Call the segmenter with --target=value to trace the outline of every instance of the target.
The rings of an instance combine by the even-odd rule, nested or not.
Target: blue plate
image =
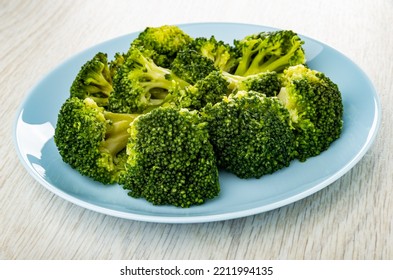
[[[224,220],[252,215],[277,208],[299,200],[316,192],[329,185],[350,170],[363,156],[370,147],[376,135],[380,121],[380,104],[374,88],[367,76],[351,60],[332,48],[318,41],[302,36],[305,42],[304,46],[309,67],[323,72],[337,84],[342,92],[344,107],[344,126],[341,138],[334,142],[326,152],[303,163],[293,161],[290,166],[270,175],[257,179],[244,180],[224,172],[220,173],[221,192],[219,196],[202,205],[184,209],[168,206],[154,206],[142,199],[131,199],[119,185],[105,186],[82,176],[62,161],[53,140],[54,130],[59,109],[68,96],[71,83],[82,65],[99,51],[108,53],[108,57],[112,59],[115,53],[126,51],[130,43],[139,33],[132,33],[97,45],[78,54],[64,62],[42,79],[31,91],[17,113],[14,130],[14,139],[19,158],[27,170],[38,182],[57,195],[73,203],[94,211],[122,218],[153,222],[178,223],[191,223]],[[179,26],[192,37],[215,35],[217,39],[230,43],[247,35],[263,31],[271,31],[276,29],[270,27],[231,23],[199,23]]]

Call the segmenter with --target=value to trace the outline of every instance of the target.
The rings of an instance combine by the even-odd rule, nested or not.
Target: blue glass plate
[[[40,183],[53,193],[75,204],[94,211],[122,218],[153,222],[178,223],[191,223],[224,220],[252,215],[277,208],[299,200],[316,192],[329,185],[350,170],[363,156],[370,147],[376,135],[380,121],[380,104],[373,85],[361,69],[345,56],[327,45],[307,37],[301,36],[305,43],[304,47],[309,67],[326,73],[339,87],[342,93],[344,106],[344,126],[341,138],[334,142],[326,152],[303,163],[294,160],[290,166],[270,175],[257,179],[244,180],[224,172],[220,173],[221,192],[219,196],[202,205],[184,209],[168,206],[154,206],[142,199],[131,199],[119,185],[105,186],[82,176],[63,162],[54,143],[53,137],[59,109],[69,95],[69,88],[80,67],[97,52],[106,52],[111,60],[116,52],[127,51],[130,43],[139,33],[133,33],[99,44],[72,57],[53,70],[32,89],[18,111],[14,129],[14,138],[17,152],[21,161],[29,173]],[[263,31],[271,31],[276,29],[270,27],[231,23],[198,23],[179,26],[192,37],[214,35],[219,39],[230,43],[247,35]]]

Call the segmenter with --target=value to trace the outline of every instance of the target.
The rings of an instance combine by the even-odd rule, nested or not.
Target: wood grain
[[[393,15],[393,4],[390,0],[296,1],[287,0],[265,1],[237,1],[231,0],[209,1],[105,1],[101,0],[49,1],[0,0],[0,82],[1,86],[0,103],[1,132],[0,159],[0,259],[381,259],[393,259],[393,194],[392,141],[393,43],[391,19]],[[89,211],[68,202],[51,193],[31,178],[19,161],[15,151],[12,136],[15,113],[34,84],[58,64],[78,52],[103,41],[150,26],[202,21],[211,22],[240,22],[288,28],[331,45],[356,62],[370,78],[376,88],[381,101],[383,112],[380,131],[374,145],[354,168],[340,179],[321,191],[307,198],[276,210],[244,218],[219,222],[181,225],[148,223],[121,219]]]

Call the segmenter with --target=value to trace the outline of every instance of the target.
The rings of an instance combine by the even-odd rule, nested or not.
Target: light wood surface
[[[245,0],[199,1],[120,1],[84,0],[72,1],[44,0],[38,1],[0,0],[0,126],[0,259],[393,259],[393,169],[392,165],[393,51],[393,2],[389,0],[373,0],[297,1],[289,0],[249,1]],[[239,219],[201,224],[161,224],[133,221],[99,214],[72,204],[48,191],[30,176],[19,161],[14,148],[12,133],[15,114],[30,89],[47,73],[66,59],[90,46],[129,33],[142,30],[147,26],[157,26],[165,24],[179,24],[188,22],[233,22],[257,24],[289,29],[324,42],[340,51],[360,66],[370,78],[376,88],[382,104],[383,114],[379,134],[373,146],[356,166],[340,179],[321,191],[305,199],[273,211]]]

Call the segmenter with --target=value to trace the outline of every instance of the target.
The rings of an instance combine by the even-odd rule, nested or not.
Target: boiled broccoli
[[[128,157],[126,167],[126,172],[122,181],[124,188],[130,190],[129,195],[136,198],[142,197],[156,205],[167,204],[182,207],[200,204],[218,195],[220,190],[216,163],[213,149],[210,143],[206,123],[202,122],[196,111],[190,111],[186,109],[178,109],[171,107],[160,107],[135,119],[130,128],[130,138],[127,148]]]
[[[67,163],[82,174],[105,184],[111,184],[117,182],[125,166],[125,149],[128,139],[128,134],[127,130],[130,123],[134,120],[137,115],[127,114],[118,114],[106,111],[101,107],[91,98],[87,98],[83,100],[75,97],[69,97],[62,106],[58,116],[57,124],[55,130],[54,140],[63,161]]]
[[[84,99],[88,97],[92,99],[101,106],[106,106],[108,103],[108,99],[113,90],[112,84],[112,80],[108,64],[107,54],[99,52],[91,59],[86,62],[81,68],[73,82],[70,89],[70,96],[79,98]]]
[[[234,94],[224,97],[222,101],[213,105],[209,105],[204,108],[203,113],[204,118],[208,123],[210,139],[215,151],[217,162],[219,167],[233,173],[241,178],[258,178],[266,174],[272,173],[284,167],[288,166],[295,155],[294,148],[295,140],[294,135],[289,124],[289,113],[275,97],[267,97],[260,93],[249,91],[240,91]]]
[[[110,111],[122,113],[132,113],[136,112],[140,113],[158,106],[162,104],[168,93],[178,87],[183,88],[189,84],[172,73],[169,69],[158,66],[150,59],[144,56],[142,52],[137,48],[131,48],[124,63],[118,68],[113,79],[113,86],[114,90],[109,99],[108,107]]]
[[[227,72],[232,73],[236,67],[238,63],[237,54],[232,46],[221,41],[217,41],[213,35],[209,39],[202,37],[195,38],[190,44],[185,47],[189,50],[194,50],[199,53],[203,56],[208,58],[214,62],[214,66],[218,69]]]
[[[278,96],[284,106],[289,110],[291,119],[291,124],[295,132],[296,138],[296,148],[299,160],[303,161],[310,157],[315,156],[327,149],[333,141],[340,137],[343,125],[343,106],[341,94],[337,85],[330,80],[326,75],[318,71],[310,69],[302,65],[298,65],[287,68],[283,74],[284,85]]]
[[[270,71],[282,72],[287,67],[299,64],[303,64],[306,62],[304,50],[302,48],[303,42],[297,34],[289,30],[279,30],[281,31],[267,32],[263,32],[256,34],[247,36],[241,40],[235,40],[234,44],[240,54],[239,63],[235,73],[236,75],[245,76],[256,74],[261,72]]]
[[[172,63],[170,69],[179,77],[191,84],[195,84],[197,81],[202,79],[209,75],[211,72],[219,70],[215,65],[213,60],[209,58],[204,56],[198,52],[192,49],[184,49],[186,50],[179,51],[176,57]]]
[[[176,26],[165,25],[160,27],[148,27],[132,42],[130,47],[125,53],[117,52],[112,61],[108,61],[107,55],[100,52],[82,66],[70,88],[70,96],[61,107],[55,130],[54,140],[63,161],[82,174],[104,184],[119,183],[133,198],[143,198],[155,205],[169,205],[184,207],[201,204],[217,196],[220,191],[218,168],[223,169],[242,178],[259,178],[285,167],[294,159],[303,161],[324,151],[340,136],[343,126],[343,106],[341,94],[337,85],[321,72],[307,68],[303,42],[297,34],[289,30],[262,32],[234,41],[234,46],[218,41],[213,35],[209,38],[192,38]]]
[[[209,103],[214,104],[222,100],[222,98],[230,93],[229,88],[229,83],[224,77],[220,71],[214,71],[202,79],[197,81],[194,85],[190,85],[183,88],[179,88],[171,92],[171,95],[166,98],[166,102],[172,103],[181,108],[186,108],[196,110],[200,110],[204,107]]]
[[[144,55],[152,59],[157,65],[162,67],[169,68],[178,51],[182,50],[183,48],[193,40],[190,36],[180,29],[179,27],[171,25],[164,25],[159,27],[148,27],[142,32],[139,35],[131,44],[131,48],[136,47],[142,51]]]

